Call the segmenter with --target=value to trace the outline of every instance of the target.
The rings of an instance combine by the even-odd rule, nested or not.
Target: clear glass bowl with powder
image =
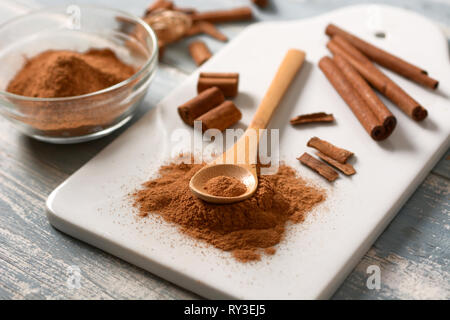
[[[157,67],[158,53],[157,39],[151,28],[142,20],[132,15],[118,10],[92,6],[79,6],[72,5],[36,11],[9,21],[0,27],[0,113],[11,121],[25,134],[40,140],[56,143],[76,143],[94,139],[108,134],[122,126],[132,118],[147,90]],[[85,52],[92,48],[103,49],[111,49],[122,62],[133,67],[136,71],[133,76],[110,87],[94,92],[72,97],[48,98],[35,98],[18,95],[5,91],[9,83],[29,59],[48,50],[69,50],[79,52]]]

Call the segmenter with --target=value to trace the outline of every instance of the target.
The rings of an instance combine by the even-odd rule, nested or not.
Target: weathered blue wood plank
[[[450,179],[450,150],[448,150],[445,155],[444,155],[433,169],[432,172],[448,179]]]
[[[448,238],[450,225],[450,181],[437,175],[430,174],[408,201],[363,259],[336,293],[333,299],[352,299],[356,298],[369,299],[450,299],[450,243]],[[370,290],[365,286],[368,276],[366,270],[369,265],[378,265],[381,270],[381,290]]]

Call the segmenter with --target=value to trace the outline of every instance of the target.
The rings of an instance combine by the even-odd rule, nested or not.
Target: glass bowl
[[[122,126],[133,117],[139,103],[144,97],[157,67],[158,55],[158,46],[156,36],[152,30],[142,19],[118,10],[94,6],[71,6],[50,8],[33,12],[16,18],[0,26],[0,113],[11,121],[25,134],[37,139],[54,143],[75,143],[95,139],[108,134]],[[22,67],[27,59],[47,50],[69,50],[83,52],[93,48],[99,49],[110,48],[121,61],[134,67],[137,72],[128,79],[108,88],[91,93],[72,97],[52,98],[35,98],[13,94],[6,91],[9,82]]]

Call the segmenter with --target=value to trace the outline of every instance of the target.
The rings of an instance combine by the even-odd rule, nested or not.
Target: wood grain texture
[[[51,191],[119,135],[126,127],[103,139],[83,144],[66,146],[45,144],[23,136],[7,121],[0,117],[0,299],[195,299],[200,297],[84,243],[58,232],[49,225],[45,213],[45,200]],[[445,160],[450,154],[450,150],[440,161],[335,294],[333,299],[384,299],[423,298],[450,299],[449,266],[450,160]],[[195,67],[188,54],[187,41],[182,41],[167,50],[165,57],[135,120],[151,108],[181,82]],[[326,1],[274,0],[268,10],[255,12],[259,20],[294,19],[316,15],[343,5],[354,4],[357,0],[337,1]],[[395,0],[381,2],[407,7],[434,19],[444,25],[449,25],[450,5],[443,2],[429,2],[425,0]],[[193,6],[205,10],[220,7],[227,8],[248,3],[244,0],[186,0],[181,3],[187,7]],[[120,1],[98,0],[97,3],[121,8],[139,15],[151,0],[138,0],[126,3]],[[366,288],[367,268],[371,265],[378,265],[381,269],[381,290],[370,290]],[[81,273],[80,288],[70,289],[66,284],[71,266],[79,266]],[[240,23],[221,26],[221,30],[231,39],[248,24]],[[204,36],[197,36],[206,41],[213,52],[217,52],[224,44]],[[38,0],[41,4],[52,5],[57,4],[55,0]],[[58,5],[71,1],[57,1]],[[76,3],[93,2],[87,0]]]

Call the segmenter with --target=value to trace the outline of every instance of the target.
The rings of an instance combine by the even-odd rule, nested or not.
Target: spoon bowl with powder
[[[221,156],[201,169],[191,178],[189,186],[194,195],[203,200],[212,203],[233,203],[247,199],[253,195],[257,189],[258,185],[258,178],[256,165],[259,142],[259,130],[266,129],[271,117],[304,61],[305,57],[305,52],[294,49],[290,49],[285,56],[281,64],[253,118],[248,128],[235,144]]]
[[[229,164],[222,163],[208,166],[199,171],[200,174],[196,174],[192,179],[190,185],[191,191],[198,197],[206,201],[213,203],[231,203],[244,200],[252,196],[254,187],[258,184],[256,170],[252,170],[239,165]],[[200,188],[193,187],[193,183]],[[213,171],[209,169],[213,167]]]

